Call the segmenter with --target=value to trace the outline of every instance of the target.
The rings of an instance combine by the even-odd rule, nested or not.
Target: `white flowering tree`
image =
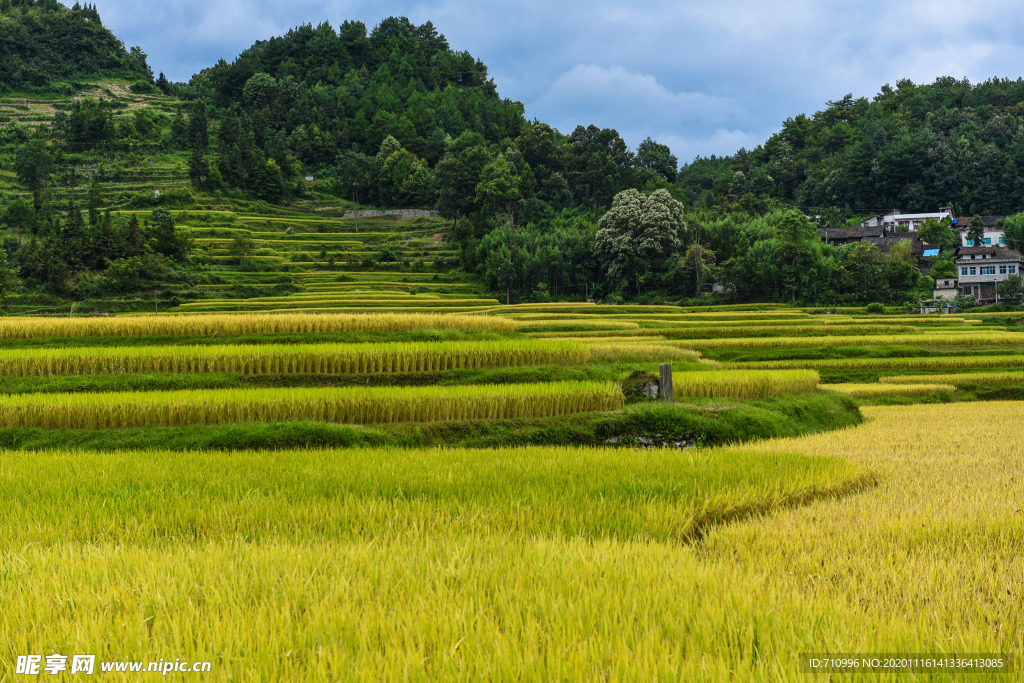
[[[683,205],[663,189],[646,196],[633,188],[616,194],[609,211],[601,218],[596,236],[595,250],[600,261],[605,267],[610,280],[633,285],[637,294],[641,293],[641,283],[652,271],[662,267],[666,259],[681,249],[686,228]]]

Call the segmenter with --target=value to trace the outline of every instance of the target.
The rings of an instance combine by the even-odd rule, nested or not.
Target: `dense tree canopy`
[[[893,87],[886,84],[872,100],[847,95],[811,116],[799,115],[785,120],[780,131],[752,151],[741,150],[729,158],[696,159],[681,170],[680,183],[693,201],[706,194],[705,205],[740,199],[746,193],[766,195],[815,213],[837,206],[847,214],[870,214],[897,207],[910,212],[936,211],[940,206],[952,206],[959,215],[1002,215],[1016,212],[1024,203],[1024,80],[995,79],[978,84],[946,77],[924,86],[902,79]]]
[[[126,49],[123,43],[103,26],[94,4],[82,6],[77,3],[70,9],[54,0],[4,0],[0,5],[0,92],[15,90],[48,90],[68,80],[87,76],[92,77],[99,75],[151,82],[153,77],[141,48]]]

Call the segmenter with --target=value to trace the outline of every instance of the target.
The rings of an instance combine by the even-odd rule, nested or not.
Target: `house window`
[[[976,267],[970,267],[970,275],[975,275],[977,274],[976,270],[977,271]]]
[[[1005,241],[1004,236],[1000,236],[999,239],[999,245],[1005,245]]]
[[[995,266],[983,266],[980,270],[980,275],[995,275]]]
[[[992,239],[990,238],[984,238],[984,244],[987,246],[991,246],[992,242]]]
[[[962,267],[961,270],[961,275],[964,276],[968,275],[968,268],[966,267]]]
[[[965,245],[969,247],[973,247],[974,246],[974,242],[973,240],[965,239]]]
[[[1012,265],[1010,266],[1009,267],[1009,273],[1011,274],[1015,274],[1016,272],[1016,266]]]
[[[999,272],[1002,276],[1003,275],[1007,274],[1007,266],[1003,265],[1002,264],[999,268]]]

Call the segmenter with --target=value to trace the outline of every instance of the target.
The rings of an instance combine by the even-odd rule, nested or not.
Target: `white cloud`
[[[732,123],[747,117],[747,112],[735,101],[698,92],[673,92],[661,85],[653,75],[628,70],[622,67],[606,67],[590,64],[579,64],[558,77],[528,110],[528,115],[551,121],[561,129],[593,123],[600,126],[621,129],[706,126],[724,122]]]

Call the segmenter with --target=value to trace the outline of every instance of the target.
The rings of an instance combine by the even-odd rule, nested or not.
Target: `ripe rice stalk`
[[[688,349],[682,349],[671,344],[621,342],[617,343],[590,343],[585,345],[594,360],[639,361],[655,361],[686,360],[697,361],[701,359],[700,352]]]
[[[934,383],[908,384],[859,384],[855,383],[843,384],[822,384],[819,388],[823,390],[838,392],[857,398],[871,398],[887,396],[901,396],[910,397],[923,396],[935,393],[952,393],[957,389],[952,384]]]
[[[1024,385],[1024,372],[1018,371],[999,372],[957,373],[926,375],[906,375],[883,377],[878,381],[883,384],[892,385],[923,384],[928,382],[947,384],[958,386],[967,385],[974,385],[986,387]]]
[[[481,385],[448,387],[252,389],[196,390],[161,392],[124,392],[57,394],[25,394],[0,398],[0,423],[7,427],[58,429],[112,429],[149,426],[172,426],[260,422],[305,421],[356,424],[549,417],[573,413],[613,410],[622,406],[624,399],[618,384],[607,382],[564,382],[526,385]]]
[[[676,396],[712,398],[764,398],[786,393],[803,393],[813,391],[817,388],[820,379],[817,372],[805,370],[766,371],[707,370],[675,373],[673,379],[674,391]]]
[[[133,336],[160,336],[238,334],[363,332],[400,332],[431,329],[484,330],[503,332],[514,332],[518,326],[514,321],[487,316],[471,316],[440,314],[367,313],[354,314],[327,313],[318,315],[247,313],[140,316],[90,317],[82,318],[0,318],[0,339],[18,339],[48,337]]]
[[[121,373],[230,373],[246,375],[261,374],[321,374],[431,372],[462,369],[508,367],[535,365],[578,365],[586,363],[590,355],[587,346],[565,342],[549,342],[501,340],[487,341],[361,344],[177,346],[72,348],[40,350],[0,350],[0,377],[27,376],[114,374]]]
[[[678,339],[755,338],[797,336],[859,335],[878,334],[907,334],[931,332],[933,330],[923,330],[907,325],[822,325],[772,326],[762,327],[757,324],[727,327],[692,327],[682,328],[662,326],[652,322],[647,329],[655,329],[669,338]]]
[[[662,335],[643,336],[642,338],[630,336],[596,337],[591,338],[587,337],[580,337],[563,335],[558,337],[546,337],[542,340],[550,342],[568,342],[581,344],[590,347],[596,345],[602,345],[618,343],[639,344],[646,344],[654,342],[669,342],[670,346],[675,344]]]
[[[920,333],[916,335],[904,334],[889,335],[883,334],[871,336],[802,337],[750,338],[734,338],[691,340],[681,343],[689,348],[702,349],[735,348],[774,348],[856,346],[900,345],[968,347],[973,346],[1024,346],[1024,334],[1008,332],[994,332],[990,334],[978,334],[973,330],[968,334],[930,334]]]
[[[665,336],[668,332],[663,329],[595,329],[597,330],[579,331],[568,333],[564,331],[542,332],[530,332],[530,337],[536,339],[547,339],[564,338],[571,333],[571,338],[582,340],[589,338],[599,339],[604,338],[631,337],[639,338]]]
[[[640,327],[638,323],[630,321],[619,321],[590,318],[567,321],[561,320],[549,320],[521,322],[519,326],[519,331],[533,333],[561,333],[579,331],[604,330],[634,330]]]
[[[956,355],[958,356],[937,356],[878,358],[812,359],[724,363],[723,367],[731,369],[805,369],[828,370],[866,370],[870,369],[893,370],[927,370],[986,369],[1024,367],[1024,355],[974,356]]]

